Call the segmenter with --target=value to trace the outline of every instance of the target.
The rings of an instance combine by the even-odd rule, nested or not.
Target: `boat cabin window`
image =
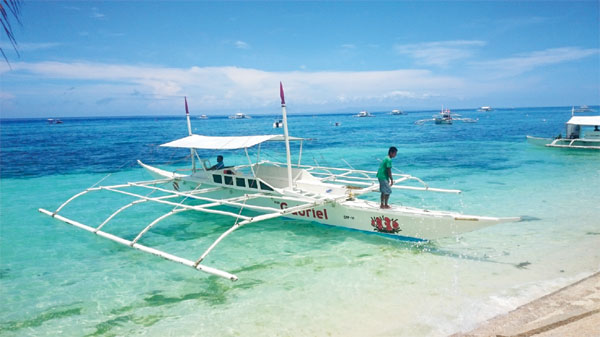
[[[239,187],[246,187],[245,183],[245,179],[243,178],[236,178],[236,185]]]
[[[213,174],[213,180],[216,184],[217,183],[221,184],[222,182],[222,177],[221,175]]]
[[[273,190],[273,189],[267,185],[262,182],[260,182],[261,191],[262,190],[274,191]]]
[[[224,176],[225,180],[225,184],[229,185],[233,185],[233,177],[229,176],[225,175],[227,176]]]
[[[257,189],[258,187],[257,185],[257,181],[253,179],[248,179],[248,187],[251,188]]]

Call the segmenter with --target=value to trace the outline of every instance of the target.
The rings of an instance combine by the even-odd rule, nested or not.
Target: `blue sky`
[[[380,111],[397,108],[406,110],[450,108],[549,106],[600,105],[600,15],[599,0],[584,1],[369,1],[303,2],[108,1],[24,1],[21,15],[22,27],[14,27],[21,57],[13,52],[4,34],[0,43],[10,59],[10,67],[5,63],[0,64],[0,117],[44,117],[146,115],[172,115],[183,113],[183,96],[187,96],[192,114],[279,113],[278,86],[283,81],[289,113],[352,112],[361,109]]]

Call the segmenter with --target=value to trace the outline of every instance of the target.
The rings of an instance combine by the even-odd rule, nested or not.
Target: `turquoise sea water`
[[[435,187],[461,189],[461,195],[404,192],[394,191],[392,202],[411,206],[493,216],[524,216],[523,222],[502,224],[466,234],[419,245],[295,220],[277,219],[254,224],[233,233],[210,254],[206,264],[235,273],[241,280],[230,282],[111,242],[37,212],[38,207],[54,210],[70,196],[99,182],[103,185],[151,179],[135,162],[136,158],[153,165],[181,166],[188,151],[160,148],[156,145],[187,135],[184,118],[120,118],[64,119],[64,124],[50,125],[44,120],[1,120],[0,237],[0,335],[7,336],[324,336],[443,336],[473,328],[477,323],[600,270],[600,152],[546,149],[527,144],[524,135],[553,136],[564,131],[564,123],[570,116],[570,107],[498,109],[492,112],[456,111],[465,117],[480,119],[477,124],[413,125],[416,120],[430,117],[434,112],[413,112],[399,117],[376,112],[376,118],[354,118],[349,115],[290,115],[290,134],[312,139],[304,144],[303,163],[336,166],[375,170],[391,144],[400,150],[394,161],[395,169],[414,175]],[[231,226],[231,218],[181,213],[157,225],[142,243],[191,259],[196,259],[219,234]],[[224,118],[192,119],[194,133],[210,135],[280,134],[281,129],[271,129],[276,116],[257,116],[248,120],[231,120]],[[82,198],[65,208],[64,215],[97,226],[107,215],[130,200],[100,193]],[[168,209],[142,204],[124,212],[105,230],[130,237]],[[261,157],[283,161],[283,145],[268,145],[261,148]],[[227,165],[247,163],[242,151],[223,152]],[[214,159],[217,153],[205,152]]]

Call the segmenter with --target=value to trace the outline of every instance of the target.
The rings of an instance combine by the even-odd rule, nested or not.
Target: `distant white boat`
[[[489,106],[483,106],[479,108],[478,111],[484,111],[486,112],[491,111],[494,109]]]
[[[200,116],[199,119],[208,119],[207,115],[204,115],[204,114]]]
[[[50,124],[61,124],[63,123],[62,120],[58,119],[47,119],[47,122]]]
[[[364,111],[360,111],[357,115],[354,116],[357,117],[376,117],[367,111],[366,110],[362,110]]]
[[[528,142],[537,145],[555,148],[587,149],[600,150],[600,115],[592,116],[575,116],[575,112],[579,111],[573,107],[572,110],[572,117],[566,124],[566,137],[564,138],[560,135],[554,139],[550,138],[533,137],[528,135],[527,138]]]
[[[451,124],[453,123],[453,119],[451,113],[452,112],[448,109],[444,110],[442,110],[438,116],[434,116],[434,120],[435,124]]]
[[[401,110],[397,109],[393,109],[395,110],[392,110],[390,114],[393,115],[402,115],[407,114]]]
[[[443,109],[443,107],[438,115],[434,115],[432,119],[425,119],[416,121],[414,124],[421,125],[427,122],[432,121],[436,124],[447,124],[445,125],[453,124],[453,121],[461,121],[467,123],[476,123],[479,119],[464,118],[460,118],[461,116],[457,114],[453,114],[449,109]]]
[[[278,120],[274,122],[273,123],[273,128],[282,128],[283,126],[283,122],[282,120]]]
[[[231,119],[250,119],[251,117],[242,113],[237,113],[234,115],[228,117]]]
[[[586,105],[582,105],[578,108],[572,108],[572,112],[576,112],[580,113],[585,112],[594,112],[594,110],[588,107],[590,106]]]

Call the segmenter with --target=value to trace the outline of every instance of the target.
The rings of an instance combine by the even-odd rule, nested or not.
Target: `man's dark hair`
[[[391,147],[390,147],[388,151],[388,155],[392,153],[397,153],[398,151],[399,150],[395,147],[393,146]]]

